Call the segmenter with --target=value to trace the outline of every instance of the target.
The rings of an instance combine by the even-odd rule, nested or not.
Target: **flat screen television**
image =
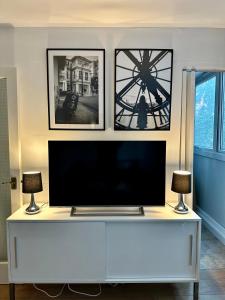
[[[50,206],[136,206],[160,206],[165,205],[165,173],[166,145],[166,141],[49,141],[48,145],[49,153],[49,198]]]

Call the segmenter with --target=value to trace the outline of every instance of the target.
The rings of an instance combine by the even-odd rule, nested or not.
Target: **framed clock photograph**
[[[170,130],[171,101],[172,85],[173,50],[169,49],[115,49],[115,107],[114,130]]]
[[[105,130],[105,49],[47,49],[47,65],[48,87],[49,128],[52,130]]]

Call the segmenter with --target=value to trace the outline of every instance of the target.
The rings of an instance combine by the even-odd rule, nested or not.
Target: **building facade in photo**
[[[71,58],[70,57],[66,57],[63,69],[59,69],[58,77],[59,85],[59,89],[60,93],[64,93],[70,91],[77,93],[81,96],[92,96],[98,94],[98,61],[93,59],[93,60],[80,56],[75,56]]]

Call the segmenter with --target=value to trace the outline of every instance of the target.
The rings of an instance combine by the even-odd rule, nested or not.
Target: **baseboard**
[[[9,283],[8,278],[8,262],[0,262],[0,284],[7,284]]]
[[[222,226],[217,222],[209,215],[203,210],[199,207],[197,205],[196,210],[196,211],[203,220],[204,224],[209,231],[211,231],[215,236],[217,238],[225,245],[225,228]]]

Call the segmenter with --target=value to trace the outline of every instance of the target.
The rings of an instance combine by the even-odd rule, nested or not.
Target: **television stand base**
[[[77,216],[144,216],[144,210],[142,206],[138,207],[72,207],[71,211],[71,215],[72,217]]]

